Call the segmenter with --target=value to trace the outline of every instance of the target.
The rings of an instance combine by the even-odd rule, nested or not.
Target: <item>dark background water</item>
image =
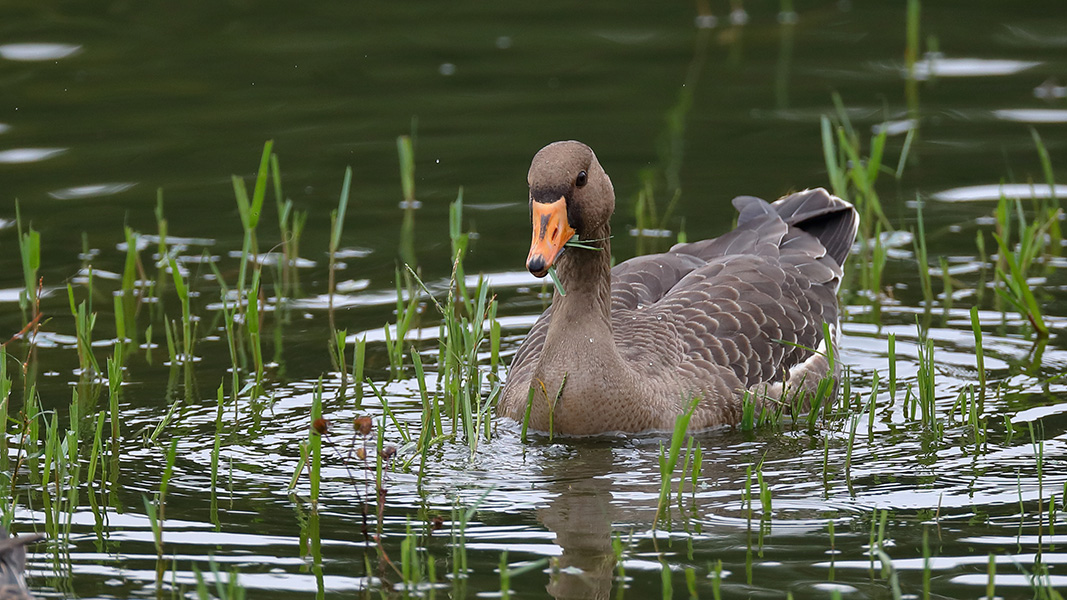
[[[399,222],[395,137],[418,123],[417,174],[425,245],[439,243],[437,222],[461,185],[470,204],[507,203],[514,207],[479,217],[480,230],[495,250],[474,260],[521,255],[525,169],[532,154],[549,140],[579,138],[594,147],[616,182],[623,220],[635,195],[639,170],[655,163],[669,112],[684,92],[691,95],[680,176],[684,189],[681,208],[694,238],[728,228],[727,199],[743,193],[773,197],[793,189],[826,184],[818,134],[818,116],[833,112],[831,94],[838,91],[859,124],[904,119],[904,14],[900,6],[820,3],[802,7],[795,24],[780,25],[777,4],[745,5],[747,24],[732,27],[725,6],[710,6],[717,26],[702,33],[694,24],[695,6],[685,3],[588,4],[579,10],[564,3],[359,6],[328,2],[297,9],[287,3],[227,3],[174,7],[119,3],[13,3],[5,8],[4,44],[49,43],[71,54],[57,59],[46,50],[37,60],[4,60],[0,96],[3,147],[60,149],[47,160],[2,165],[4,203],[20,198],[26,215],[56,244],[83,229],[103,239],[125,219],[137,229],[152,229],[156,188],[164,188],[174,231],[229,243],[240,234],[227,177],[253,172],[263,141],[274,138],[284,171],[287,196],[313,212],[308,240],[321,239],[327,209],[335,204],[344,166],[353,166],[356,185],[348,235],[362,246],[386,250]],[[923,37],[934,36],[945,59],[1014,61],[1001,76],[996,65],[976,64],[922,85],[923,137],[904,189],[928,192],[1040,172],[1026,124],[997,115],[996,110],[1063,108],[1034,97],[1034,89],[1064,71],[1062,9],[1054,2],[1015,6],[978,2],[923,7]],[[1040,126],[1055,156],[1062,116]],[[118,193],[83,188],[111,184]]]
[[[506,341],[512,350],[541,304],[532,278],[521,273],[528,241],[525,175],[531,156],[548,141],[577,138],[591,145],[612,177],[618,198],[614,249],[620,261],[636,250],[629,231],[642,172],[652,173],[661,196],[674,175],[682,191],[671,229],[684,224],[690,240],[715,235],[733,225],[729,198],[743,193],[773,198],[792,190],[828,185],[819,132],[820,116],[837,114],[831,98],[837,92],[862,137],[888,121],[887,163],[894,169],[912,116],[920,130],[901,180],[883,174],[878,190],[896,227],[912,225],[915,197],[926,199],[930,249],[964,263],[978,260],[973,238],[994,206],[995,194],[962,203],[943,200],[972,186],[1044,180],[1029,127],[1038,130],[1060,175],[1067,145],[1067,10],[1059,1],[930,3],[923,6],[917,114],[905,106],[905,13],[903,3],[798,2],[793,14],[777,3],[533,3],[47,2],[7,0],[0,12],[0,242],[7,251],[0,274],[0,324],[11,334],[23,326],[15,295],[22,282],[14,230],[15,203],[42,236],[44,285],[61,290],[82,267],[83,234],[97,272],[121,272],[123,226],[154,233],[156,192],[162,188],[171,235],[204,239],[187,253],[210,252],[232,274],[242,234],[229,176],[253,176],[264,141],[274,139],[286,196],[310,215],[301,254],[314,263],[302,277],[308,296],[324,293],[329,223],[346,165],[354,169],[353,190],[342,245],[356,252],[340,279],[369,280],[338,317],[349,332],[377,329],[390,320],[401,216],[396,136],[416,137],[416,253],[428,281],[449,276],[447,208],[462,186],[468,223],[478,234],[466,268],[496,274],[503,316],[518,318]],[[1007,327],[986,338],[993,376],[1011,389],[994,408],[1044,426],[1047,479],[1038,490],[1031,444],[999,437],[997,451],[964,459],[961,431],[938,444],[918,437],[883,393],[877,438],[857,443],[866,471],[841,480],[847,432],[702,438],[709,465],[693,508],[702,531],[665,549],[649,532],[659,482],[655,442],[535,445],[527,454],[507,432],[472,460],[462,445],[442,449],[423,492],[398,473],[389,507],[387,535],[402,536],[404,523],[489,494],[468,535],[475,569],[469,591],[498,589],[498,551],[510,547],[512,562],[569,553],[599,583],[586,588],[565,577],[548,586],[559,597],[604,595],[607,532],[637,532],[627,564],[634,598],[660,591],[659,561],[698,568],[704,592],[709,562],[723,559],[736,594],[828,596],[826,521],[837,519],[844,592],[879,598],[888,588],[867,570],[866,537],[876,509],[892,509],[889,528],[906,588],[918,590],[919,523],[941,515],[935,589],[946,595],[979,596],[988,551],[1002,555],[1001,582],[1029,596],[1013,565],[1035,551],[1014,536],[1040,531],[1035,499],[1062,494],[1064,450],[1063,391],[1046,381],[1067,367],[1055,334],[1035,377],[1023,371],[1034,351],[1009,314]],[[190,581],[189,563],[214,555],[241,571],[253,597],[279,597],[320,587],[299,554],[299,514],[284,493],[306,431],[311,382],[330,369],[323,303],[309,300],[281,337],[287,377],[277,382],[272,410],[229,445],[236,499],[217,533],[209,524],[205,472],[213,427],[213,391],[230,363],[224,344],[204,342],[194,397],[207,399],[182,414],[179,472],[168,506],[180,580]],[[69,577],[44,558],[31,562],[42,592],[102,598],[153,595],[155,559],[139,495],[158,488],[160,450],[142,446],[133,433],[158,422],[169,403],[166,367],[132,363],[123,414],[131,437],[122,472],[130,484],[108,522],[108,544],[94,543],[92,514],[81,510]],[[881,330],[859,305],[845,329],[847,352],[862,385],[886,365],[885,331],[914,337],[916,263],[905,252],[888,266],[902,304],[888,310]],[[362,586],[362,541],[355,496],[341,468],[333,469],[325,486],[326,576],[321,586],[329,596]],[[748,582],[744,574],[758,540],[739,510],[745,469],[765,455],[781,510]],[[935,328],[946,413],[960,387],[975,379],[969,323],[958,315]],[[70,344],[43,351],[42,402],[48,407],[66,407],[76,356]],[[46,302],[47,330],[71,334],[64,293]],[[1047,272],[1045,302],[1055,325],[1063,315],[1062,274]],[[403,415],[418,422],[408,379],[387,388]],[[196,278],[207,336],[218,286]],[[538,569],[515,584],[531,598],[543,595],[548,577]],[[901,341],[902,376],[913,377],[914,345]],[[270,200],[260,246],[278,241]],[[1043,556],[1061,578],[1065,556],[1049,551]],[[376,379],[383,380],[381,347],[369,351]],[[16,520],[27,524],[41,516],[19,502]],[[836,480],[822,486],[824,445]],[[442,540],[427,545],[442,558],[450,551]],[[352,416],[343,403],[334,403],[332,417]]]

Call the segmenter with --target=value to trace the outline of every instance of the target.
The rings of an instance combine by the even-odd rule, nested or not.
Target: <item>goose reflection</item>
[[[778,438],[775,442],[746,441],[740,433],[719,431],[694,437],[692,451],[700,445],[702,457],[697,475],[697,490],[692,489],[690,475],[686,477],[681,507],[678,500],[678,477],[682,476],[686,448],[684,444],[673,476],[670,516],[656,523],[660,484],[660,442],[669,447],[670,440],[658,437],[632,439],[620,444],[618,440],[567,440],[568,456],[540,463],[548,503],[537,512],[538,520],[553,533],[560,551],[555,568],[550,571],[546,589],[555,599],[610,599],[614,586],[628,585],[627,594],[637,597],[661,593],[659,576],[638,575],[636,569],[657,569],[661,554],[685,554],[690,540],[699,545],[699,555],[723,560],[729,566],[759,560],[761,540],[758,490],[754,501],[756,516],[751,521],[743,503],[747,467],[764,461],[797,466],[796,457],[805,455],[806,446],[801,439]],[[780,503],[790,511],[789,522],[777,521],[776,528],[787,539],[800,540],[819,534],[826,526],[821,514],[828,506],[809,497]],[[632,531],[633,545],[627,551],[627,582],[618,581],[618,564],[612,542],[617,534],[628,547]],[[811,481],[799,473],[815,468],[804,464],[794,476]],[[688,540],[680,542],[678,532],[691,532]],[[698,586],[710,586],[710,580],[701,575]]]

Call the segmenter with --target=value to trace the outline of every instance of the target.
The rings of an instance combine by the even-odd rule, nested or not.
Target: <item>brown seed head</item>
[[[443,529],[443,518],[439,515],[433,517],[431,526],[433,531],[437,531]]]
[[[354,425],[357,432],[364,437],[370,434],[373,428],[373,421],[371,417],[367,416],[361,416],[354,419]]]
[[[396,446],[391,445],[387,445],[382,450],[382,455],[384,459],[388,460],[395,456],[397,452]]]
[[[326,419],[322,418],[317,418],[312,423],[312,428],[314,432],[320,435],[324,435],[328,433],[329,423]]]
[[[363,447],[356,449],[356,457],[360,460],[365,460],[366,458],[366,451]]]

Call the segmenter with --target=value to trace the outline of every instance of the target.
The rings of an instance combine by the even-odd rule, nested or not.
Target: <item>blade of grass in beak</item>
[[[599,251],[603,250],[603,248],[591,245],[592,242],[604,241],[611,238],[602,238],[590,240],[584,240],[572,238],[572,239],[565,243],[565,246],[588,250]]]
[[[548,270],[548,274],[551,278],[556,289],[561,296],[565,296],[566,293],[560,281],[559,280],[554,266],[550,266]]]

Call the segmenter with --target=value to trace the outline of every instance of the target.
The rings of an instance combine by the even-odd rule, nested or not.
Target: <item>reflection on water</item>
[[[1067,122],[1067,110],[1063,109],[1000,109],[994,111],[994,115],[1000,119],[1028,123],[1062,123]]]
[[[119,194],[130,189],[136,185],[135,183],[107,183],[103,184],[96,184],[72,187],[49,192],[49,196],[58,200],[71,200],[92,198]]]
[[[0,45],[0,57],[12,61],[43,61],[64,59],[77,53],[83,48],[79,45],[73,45],[50,43],[13,43]]]
[[[997,559],[1008,575],[997,582],[1007,588],[1022,583],[1007,565],[1032,563],[1033,547],[1057,543],[1058,537],[1037,534],[1047,523],[1033,508],[1064,489],[1067,473],[1050,466],[1067,456],[1067,424],[1060,406],[1032,406],[1046,391],[1067,393],[1067,384],[1047,388],[1040,380],[1017,372],[1017,364],[1027,359],[1028,342],[988,334],[986,340],[990,376],[1006,383],[1005,391],[985,406],[991,414],[1012,414],[1016,429],[1040,420],[1046,435],[1039,449],[1022,432],[1013,443],[995,423],[985,451],[976,453],[970,431],[954,406],[957,391],[974,381],[972,339],[957,329],[933,328],[940,361],[938,409],[948,423],[943,437],[930,436],[908,413],[902,388],[893,396],[884,388],[875,400],[873,417],[865,407],[855,410],[855,430],[849,418],[810,431],[802,425],[748,435],[725,430],[696,436],[703,457],[696,487],[678,472],[673,479],[670,518],[653,527],[659,493],[659,438],[549,442],[542,438],[524,447],[508,424],[472,458],[462,446],[443,446],[427,464],[421,478],[401,472],[387,475],[387,537],[398,540],[411,510],[447,515],[455,504],[478,507],[467,527],[467,544],[475,573],[495,563],[498,553],[507,548],[512,565],[555,556],[551,568],[522,575],[520,589],[532,597],[541,588],[558,598],[610,598],[620,568],[627,573],[634,598],[658,592],[660,561],[696,568],[706,593],[709,560],[724,560],[724,588],[739,592],[765,586],[806,594],[834,587],[871,589],[865,548],[881,510],[889,513],[885,544],[904,583],[915,586],[921,577],[921,558],[911,558],[925,527],[944,549],[931,564],[944,594],[968,596],[985,583],[966,576],[975,561],[962,548],[979,543],[1010,552]],[[315,382],[293,382],[271,408],[269,422],[251,429],[252,437],[223,451],[232,460],[236,503],[283,516],[288,502],[277,497],[298,457],[284,448],[307,428],[306,405]],[[294,561],[297,540],[283,536],[285,518],[252,535],[228,527],[219,535],[198,532],[207,526],[176,516],[166,536],[182,556],[194,557],[201,543],[256,553],[278,574],[293,573],[293,579],[242,578],[247,585],[278,591],[299,588],[301,561]],[[334,456],[324,469],[323,514],[337,526],[324,529],[323,547],[329,562],[326,589],[337,592],[362,585],[359,579],[341,574],[361,560],[357,518],[365,474],[351,480]],[[876,328],[848,326],[843,359],[859,383],[885,370],[887,357]],[[150,552],[138,558],[134,548],[150,548],[151,532],[145,519],[113,515],[111,540],[130,547],[127,567],[107,570],[107,576],[148,583],[153,579],[136,565],[153,560]],[[195,429],[183,438],[181,472],[193,477],[210,458],[211,408],[186,416]],[[418,426],[417,385],[407,380],[388,384],[383,390],[400,425]],[[898,376],[910,385],[919,367],[913,325],[892,326],[897,336]],[[379,412],[377,401],[368,398],[362,411],[334,401],[325,412],[334,423],[346,423],[358,412]],[[176,493],[197,513],[196,480],[179,476]],[[753,473],[758,465],[771,495],[771,513],[764,513]],[[426,543],[431,555],[443,560],[450,550],[432,537]],[[147,407],[132,415],[131,427],[157,418]],[[781,566],[810,560],[806,576]],[[1067,353],[1056,350],[1046,362],[1067,365]],[[1042,451],[1047,469],[1039,480],[1035,458]],[[835,525],[833,562],[829,562],[830,521]],[[100,576],[87,565],[75,564],[76,574]],[[1045,564],[1060,565],[1059,554],[1045,552]],[[387,431],[388,441],[403,445],[395,430]],[[256,548],[270,548],[276,559]]]
[[[1014,75],[1041,65],[1042,63],[1035,61],[1023,61],[1000,59],[959,58],[949,58],[941,56],[931,56],[915,64],[913,73],[915,78],[919,80],[925,80],[935,77],[981,77]]]
[[[948,202],[996,201],[1003,196],[1010,198],[1040,198],[1067,197],[1067,185],[1056,184],[1053,188],[1046,184],[1036,183],[1032,184],[997,184],[975,185],[935,192],[932,197],[937,200]]]
[[[67,150],[63,148],[19,148],[0,151],[0,163],[14,164],[21,163],[39,162],[59,155]]]
[[[578,15],[570,4],[456,5],[223,4],[209,8],[120,3],[80,8],[18,0],[7,24],[27,41],[0,44],[0,191],[7,262],[0,272],[0,316],[10,336],[27,320],[13,206],[42,234],[43,329],[35,338],[44,416],[68,415],[78,349],[66,284],[99,315],[92,341],[102,363],[119,336],[111,306],[122,283],[145,287],[170,253],[191,287],[197,342],[196,369],[168,368],[165,323],[181,310],[168,279],[161,299],[142,305],[138,325],[155,324],[124,364],[118,482],[98,494],[83,493],[71,518],[72,545],[37,547],[30,560],[33,589],[63,597],[155,597],[188,592],[211,561],[237,572],[253,598],[343,597],[401,586],[382,553],[398,564],[409,524],[422,560],[434,561],[437,597],[499,594],[501,551],[512,569],[534,565],[511,581],[517,597],[596,598],[661,596],[665,568],[677,596],[686,590],[686,569],[703,597],[716,585],[737,597],[889,597],[889,585],[873,550],[883,550],[907,595],[922,591],[925,534],[934,595],[973,598],[984,593],[992,553],[998,597],[1031,597],[1024,571],[1049,565],[1052,585],[1063,585],[1067,442],[1067,351],[1058,333],[1067,323],[1063,259],[1049,259],[1034,273],[1054,336],[1038,344],[994,293],[991,204],[1000,198],[1065,198],[1067,184],[1046,184],[1029,128],[1040,130],[1059,180],[1067,161],[1057,128],[1063,123],[1064,17],[1053,0],[1022,7],[976,3],[961,20],[958,7],[923,6],[922,104],[905,108],[900,71],[904,32],[903,7],[830,1],[779,14],[777,5],[700,6],[594,3]],[[669,515],[655,522],[661,484],[659,438],[520,441],[516,424],[501,422],[473,457],[462,440],[444,439],[421,462],[403,434],[421,427],[420,388],[413,377],[388,381],[384,325],[396,322],[395,260],[402,213],[395,136],[412,133],[416,149],[415,251],[427,289],[442,296],[450,283],[448,206],[462,186],[472,238],[465,283],[485,273],[500,301],[503,356],[510,356],[547,301],[545,284],[521,269],[529,238],[525,176],[531,153],[553,139],[579,138],[597,148],[620,198],[615,231],[645,231],[613,240],[620,261],[640,246],[717,235],[730,227],[734,194],[775,195],[827,183],[818,123],[836,114],[861,138],[886,131],[885,156],[897,157],[920,126],[909,160],[883,166],[877,188],[894,231],[878,231],[887,248],[886,293],[850,300],[842,347],[856,401],[816,426],[787,423],[750,432],[715,430],[694,437],[686,460],[702,455],[697,478],[673,474]],[[230,402],[231,358],[221,313],[249,300],[217,283],[238,278],[243,235],[229,175],[251,176],[264,139],[276,140],[284,197],[266,196],[255,263],[264,267],[262,319],[269,393],[256,401]],[[306,475],[290,491],[320,377],[325,415],[336,429],[325,450],[319,513],[309,513]],[[366,337],[368,386],[357,409],[332,361],[326,315],[330,305],[349,345]],[[278,301],[272,275],[285,264],[276,212],[287,198],[308,215],[294,270],[302,296]],[[352,460],[351,422],[368,414],[398,455],[383,476],[384,504],[378,521],[374,460]],[[911,231],[916,196],[933,198],[925,216],[937,287],[955,307],[922,305]],[[427,387],[436,390],[441,330],[432,307],[423,306],[406,339],[427,366]],[[356,174],[331,299],[326,251],[341,172],[350,164]],[[944,431],[923,426],[916,400],[922,343],[917,322],[936,352],[934,407]],[[144,499],[158,493],[168,443],[178,442],[159,562]],[[976,431],[967,397],[979,378],[969,302],[978,302],[988,389],[981,410],[988,428]],[[15,523],[24,530],[51,517],[24,493],[13,502]],[[225,382],[217,498],[210,495],[219,383]],[[634,204],[651,189],[662,218],[677,190],[671,217],[640,224]],[[895,335],[895,388],[889,390],[889,334]],[[135,257],[128,262],[124,225],[138,232]],[[862,265],[853,262],[844,293],[851,296]],[[23,419],[18,379],[9,417]],[[471,508],[462,544],[450,534]],[[16,491],[37,490],[22,470]],[[457,572],[461,545],[468,554],[468,573]],[[156,222],[156,198],[162,198],[166,225]]]

